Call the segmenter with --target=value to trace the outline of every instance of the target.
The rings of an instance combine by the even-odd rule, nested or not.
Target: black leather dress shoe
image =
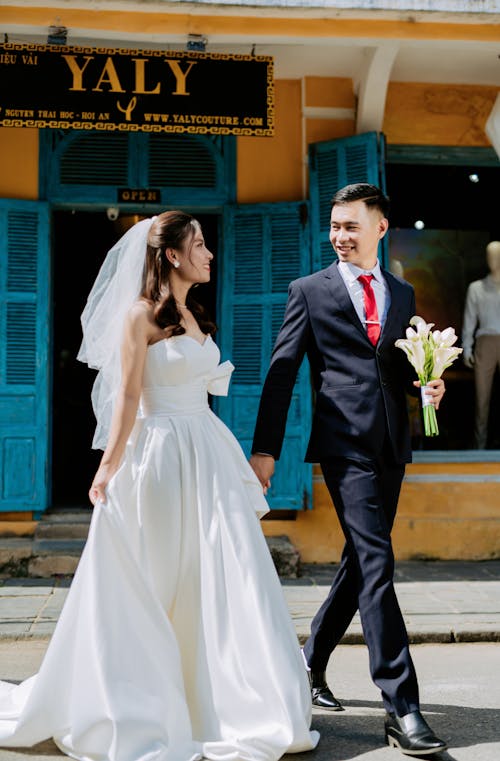
[[[326,681],[325,672],[310,672],[309,676],[310,678],[312,702],[314,706],[333,711],[342,711],[344,710],[340,702],[335,698]]]
[[[435,735],[419,711],[415,711],[400,717],[391,713],[386,715],[385,724],[385,736],[387,744],[397,748],[404,754],[417,757],[429,756],[447,749],[446,743]]]

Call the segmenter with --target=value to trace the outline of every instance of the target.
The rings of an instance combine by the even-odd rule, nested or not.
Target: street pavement
[[[398,562],[395,578],[397,593],[410,636],[421,692],[422,710],[434,730],[449,743],[449,750],[431,758],[441,761],[500,761],[500,561],[462,562],[436,562]],[[341,645],[330,660],[327,675],[332,688],[345,707],[344,712],[334,713],[313,709],[313,727],[321,732],[320,744],[314,753],[288,755],[285,761],[393,761],[404,758],[397,750],[385,746],[383,740],[383,711],[378,690],[370,680],[367,652],[363,642],[359,620],[356,616]],[[37,671],[69,588],[70,578],[59,577],[48,579],[0,579],[0,678],[18,682]],[[304,565],[299,579],[282,579],[282,585],[300,642],[307,637],[311,618],[326,595],[336,566],[330,565]],[[60,761],[63,757],[50,740],[30,749],[0,749],[0,761]]]
[[[401,562],[396,565],[395,586],[406,623],[411,643],[444,642],[500,641],[500,560],[471,562],[453,561],[421,561]],[[25,578],[0,579],[0,639],[47,638],[51,636],[69,588],[71,577],[56,577],[47,579]],[[336,569],[334,564],[303,564],[301,577],[294,579],[282,579],[283,590],[301,643],[307,638],[312,617],[326,596]],[[356,616],[342,643],[359,644],[363,642],[359,616]]]

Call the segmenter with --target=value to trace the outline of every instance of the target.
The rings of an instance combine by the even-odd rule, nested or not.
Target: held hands
[[[426,396],[435,408],[437,410],[438,410],[446,389],[442,377],[434,380],[429,381],[426,385],[429,390]],[[414,381],[413,385],[419,389],[421,385],[420,381]]]
[[[275,467],[275,461],[274,456],[262,454],[253,454],[250,458],[249,462],[263,488],[264,495],[266,495],[271,485],[271,477],[273,476]]]

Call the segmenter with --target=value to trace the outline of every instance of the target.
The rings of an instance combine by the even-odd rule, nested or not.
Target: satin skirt
[[[66,755],[82,761],[192,761],[203,758],[218,761],[276,761],[285,753],[314,749],[320,736],[310,729],[311,701],[308,680],[295,631],[258,518],[268,509],[260,487],[235,437],[209,409],[194,415],[153,415],[137,421],[121,466],[107,489],[107,501],[94,507],[88,539],[54,633],[38,673],[17,686],[0,682],[0,747],[31,746],[50,737]]]

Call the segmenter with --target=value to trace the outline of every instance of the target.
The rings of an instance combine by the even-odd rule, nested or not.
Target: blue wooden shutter
[[[385,177],[383,159],[384,137],[374,132],[369,132],[360,135],[313,144],[309,148],[309,168],[313,254],[313,269],[317,270],[328,266],[334,257],[329,237],[331,207],[330,202],[335,192],[346,185],[359,182],[367,182],[378,186],[385,190]],[[383,240],[380,251],[380,258],[385,266],[386,260],[387,235]]]
[[[162,133],[104,133],[73,130],[66,131],[42,130],[40,134],[40,180],[41,194],[53,203],[118,205],[122,209],[136,211],[142,205],[135,202],[118,202],[118,188],[153,188],[160,190],[161,200],[157,205],[161,211],[165,206],[216,207],[235,198],[235,136],[174,135]]]
[[[249,456],[260,396],[275,339],[282,322],[287,298],[289,282],[310,272],[310,243],[308,221],[308,204],[304,203],[261,204],[226,208],[223,261],[219,265],[221,269],[219,301],[219,340],[223,359],[230,359],[235,366],[229,397],[217,399],[216,410],[237,437],[245,452]],[[311,390],[308,365],[306,360],[299,373],[288,415],[285,443],[268,498],[271,509],[300,509],[311,506],[312,468],[303,461],[311,424]]]
[[[50,270],[49,262],[48,207],[46,203],[9,200],[0,200],[0,325],[3,338],[0,348],[0,466],[1,480],[0,511],[44,511],[48,500],[48,411],[49,377],[48,357]]]

